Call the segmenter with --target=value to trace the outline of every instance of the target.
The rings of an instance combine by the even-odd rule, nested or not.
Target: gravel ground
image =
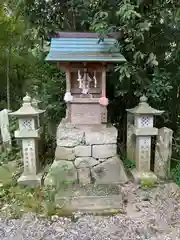
[[[82,215],[78,217],[76,222],[68,218],[58,218],[57,216],[53,216],[51,221],[37,216],[33,214],[25,214],[20,220],[10,220],[0,219],[0,240],[81,240],[139,240],[180,240],[180,200],[172,185],[162,185],[157,188],[150,191],[144,191],[131,183],[123,187],[123,191],[127,197],[128,201],[126,205],[126,213],[107,217],[86,215]]]

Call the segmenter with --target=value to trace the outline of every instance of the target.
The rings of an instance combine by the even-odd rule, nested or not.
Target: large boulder
[[[104,162],[92,168],[91,171],[92,176],[97,184],[117,183],[124,183],[128,181],[128,179],[122,162],[117,156],[110,158]]]
[[[47,185],[55,185],[57,186],[61,184],[66,181],[71,182],[77,182],[77,172],[75,166],[74,168],[74,164],[70,161],[60,160],[62,161],[54,161],[50,169],[48,174],[45,179],[44,184]]]

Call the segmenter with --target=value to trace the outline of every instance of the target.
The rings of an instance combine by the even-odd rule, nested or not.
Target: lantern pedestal
[[[42,183],[43,173],[39,173],[35,175],[27,175],[23,173],[18,180],[18,183],[24,185],[32,187],[37,187],[42,185]]]

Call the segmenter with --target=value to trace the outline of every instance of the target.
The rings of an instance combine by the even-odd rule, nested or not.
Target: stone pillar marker
[[[135,158],[135,135],[133,133],[134,122],[134,118],[133,114],[132,114],[128,112],[127,113],[127,130],[126,145],[126,149],[127,159],[129,160],[133,160],[134,162]]]
[[[4,110],[0,111],[0,146],[1,144],[1,140],[2,142],[2,149],[6,151],[10,151],[12,147],[12,143],[11,138],[9,126],[9,118],[8,116],[10,112],[10,110],[6,109],[2,109]]]
[[[143,179],[152,179],[156,180],[158,178],[150,171],[151,149],[151,137],[158,134],[158,129],[153,127],[153,116],[156,115],[160,115],[165,111],[160,111],[151,107],[147,102],[147,97],[145,96],[140,97],[140,101],[139,105],[134,108],[130,109],[127,109],[128,114],[132,114],[134,117],[134,125],[132,128],[132,133],[135,137],[135,149],[134,158],[136,159],[132,159],[130,160],[135,160],[136,164],[136,169],[133,169],[131,172],[135,181],[139,181]]]
[[[164,127],[160,129],[159,129],[157,137],[155,153],[155,158],[154,171],[157,176],[162,179],[167,179],[169,176],[170,165],[170,161],[172,153],[172,142],[173,132],[171,129]]]
[[[39,115],[45,112],[45,110],[41,110],[36,107],[33,105],[31,97],[27,94],[26,95],[23,99],[23,103],[21,108],[18,110],[14,112],[10,113],[10,115],[17,117],[19,121],[19,129],[15,131],[15,137],[19,139],[22,139],[22,151],[24,167],[24,171],[20,178],[18,180],[19,183],[26,185],[32,186],[36,186],[41,185],[42,176],[40,173],[40,168],[38,148],[38,141],[40,138],[42,131],[42,129],[39,124]]]

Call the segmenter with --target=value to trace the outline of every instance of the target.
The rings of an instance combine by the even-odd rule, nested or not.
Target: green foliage
[[[125,158],[123,162],[124,163],[124,167],[127,169],[132,169],[136,167],[136,165],[135,161],[131,160],[127,158]]]
[[[0,162],[1,164],[5,162],[13,161],[20,158],[20,156],[21,156],[19,151],[14,152],[16,151],[4,151],[0,153]]]
[[[20,149],[17,143],[17,140],[15,140],[14,135],[15,129],[16,131],[18,127],[18,123],[17,119],[13,118],[10,118],[10,124],[9,128],[11,137],[12,143],[11,149],[3,149],[2,153],[1,151],[0,154],[0,164],[2,164],[14,161],[15,160],[20,159],[21,157]]]
[[[180,185],[180,163],[178,163],[177,162],[176,167],[172,168],[171,171],[171,178],[175,181],[177,185]]]
[[[124,114],[125,107],[132,107],[142,93],[146,93],[153,105],[166,110],[169,114],[164,117],[174,130],[176,127],[176,123],[178,107],[178,103],[172,108],[173,102],[178,102],[177,97],[177,90],[179,86],[179,69],[178,65],[179,61],[179,44],[180,34],[178,33],[179,25],[179,17],[178,4],[171,1],[169,3],[158,1],[151,3],[144,1],[101,1],[87,0],[84,6],[81,0],[73,0],[64,1],[60,5],[58,1],[49,2],[50,1],[19,1],[15,4],[8,0],[9,8],[13,11],[18,12],[15,26],[24,21],[26,29],[23,33],[24,38],[28,36],[28,41],[23,41],[25,49],[32,53],[35,58],[30,65],[26,65],[28,71],[22,73],[19,66],[18,71],[19,76],[23,82],[21,89],[21,97],[27,86],[38,85],[38,89],[34,90],[42,99],[48,107],[48,116],[52,116],[56,122],[64,115],[64,105],[62,99],[64,88],[64,76],[56,69],[47,65],[44,66],[42,59],[44,59],[43,47],[47,46],[46,42],[49,34],[59,29],[68,30],[85,31],[91,29],[99,32],[102,38],[107,32],[117,31],[122,33],[119,48],[126,58],[128,62],[123,65],[116,68],[118,74],[117,78],[113,73],[114,82],[113,86],[116,98],[109,96],[113,108],[117,104],[121,109],[119,113]],[[111,118],[115,122],[117,117],[115,113]],[[170,104],[165,104],[168,100]]]
[[[50,188],[36,188],[34,189],[26,187],[21,186],[17,184],[17,180],[22,172],[22,167],[20,163],[16,159],[16,161],[0,166],[0,209],[1,217],[12,218],[20,218],[23,213],[30,212],[38,213],[42,215],[47,217],[47,216],[51,217],[53,215],[64,216],[68,217],[73,215],[73,213],[69,211],[65,211],[64,209],[58,208],[55,205],[54,198],[55,200],[56,189]]]
[[[34,96],[41,99],[43,106],[46,110],[46,115],[45,120],[49,123],[54,124],[59,124],[60,120],[65,116],[65,104],[63,100],[63,98],[65,91],[65,74],[59,70],[56,66],[47,64],[42,65],[42,63],[40,63],[36,65],[36,71],[32,73],[31,79],[27,85],[28,86],[26,86],[30,93]]]
[[[54,183],[56,187],[57,192],[63,187],[67,187],[69,185],[70,187],[73,183],[73,181],[66,179],[66,176],[68,172],[68,170],[65,165],[64,169],[63,166],[60,170],[60,168],[52,168],[50,172],[49,173],[50,177],[54,180]]]
[[[116,80],[116,101],[126,103],[126,106],[133,106],[137,96],[138,97],[144,93],[148,96],[153,105],[164,109],[169,113],[173,114],[168,116],[163,117],[169,125],[174,129],[177,127],[176,123],[179,106],[177,96],[177,86],[179,86],[179,78],[176,77],[180,74],[178,65],[179,61],[178,56],[180,35],[178,34],[179,24],[179,20],[175,21],[174,16],[178,16],[178,3],[174,8],[174,2],[169,2],[155,1],[152,3],[148,3],[144,1],[138,1],[138,5],[136,1],[118,1],[119,4],[115,15],[110,15],[107,9],[99,12],[95,15],[93,23],[94,25],[94,29],[102,34],[104,26],[104,33],[112,31],[113,28],[121,32],[122,37],[120,38],[120,52],[126,57],[127,61],[124,65],[116,67],[116,71],[119,72],[119,82]],[[99,18],[101,12],[106,16],[103,20],[103,25],[101,18]],[[175,71],[177,75],[173,75]],[[170,104],[166,104],[167,100]],[[173,109],[171,108],[174,103]]]

